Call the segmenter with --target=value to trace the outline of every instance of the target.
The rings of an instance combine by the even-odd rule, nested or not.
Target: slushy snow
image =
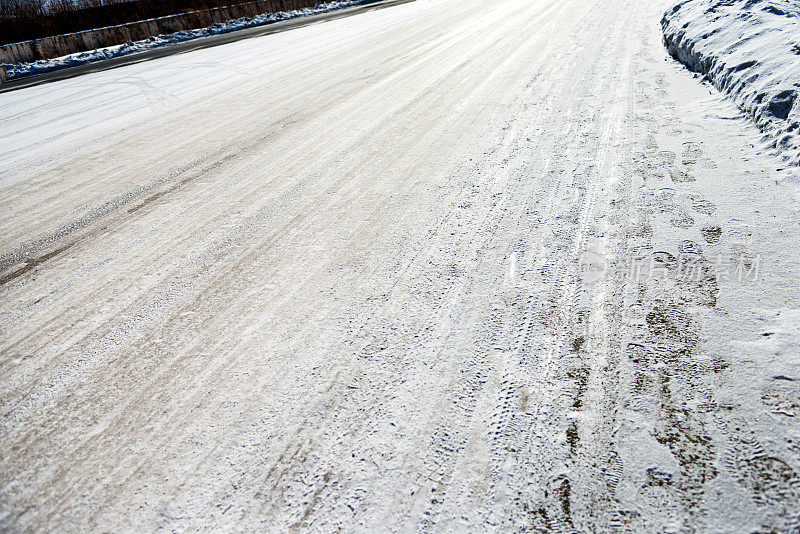
[[[800,165],[800,106],[797,102],[800,85],[800,4],[795,0],[685,0],[667,12],[661,22],[666,47],[671,55],[692,70],[704,74],[711,83],[721,91],[730,95],[744,112],[753,118],[772,146],[791,164]]]
[[[172,44],[254,27],[305,16],[324,13],[366,3],[365,0],[338,0],[302,9],[265,14],[250,18],[245,17],[221,23],[214,24],[208,27],[155,36],[143,40],[66,55],[56,58],[26,63],[7,65],[8,78],[13,79],[81,65],[93,62],[132,54]]]

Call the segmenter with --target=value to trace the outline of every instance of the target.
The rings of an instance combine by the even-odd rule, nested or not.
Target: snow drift
[[[800,89],[800,4],[795,0],[684,0],[667,12],[661,22],[666,47],[671,55],[690,69],[703,74],[721,91],[729,94],[743,111],[753,118],[759,127],[767,136],[771,145],[791,164],[800,165],[800,105],[797,100]]]

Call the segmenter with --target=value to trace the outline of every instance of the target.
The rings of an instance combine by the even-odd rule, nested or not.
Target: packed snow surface
[[[665,43],[671,55],[692,69],[705,75],[719,89],[731,95],[738,105],[753,118],[768,138],[769,143],[779,151],[788,162],[795,165],[800,164],[800,12],[800,3],[796,0],[685,0],[666,12],[662,20]]]
[[[662,533],[799,532],[800,503],[800,168],[787,166],[758,142],[762,132],[728,98],[667,56],[659,22],[670,0],[421,0],[0,94],[0,532],[535,532]]]
[[[8,78],[12,79],[90,63],[100,60],[128,55],[172,44],[225,33],[315,14],[320,14],[361,4],[366,0],[338,0],[302,9],[258,15],[257,17],[235,19],[224,23],[216,23],[208,27],[155,36],[143,40],[71,54],[55,58],[27,63],[7,65]]]

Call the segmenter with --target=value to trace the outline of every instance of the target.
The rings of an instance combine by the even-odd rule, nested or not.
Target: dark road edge
[[[414,1],[412,0],[369,0],[363,4],[325,13],[306,16],[211,36],[203,37],[114,58],[106,59],[81,65],[15,79],[0,84],[0,94],[24,88],[67,79],[82,75],[116,68],[163,57],[226,44],[249,38],[253,38],[298,28],[312,24],[350,16],[360,13],[394,6]]]

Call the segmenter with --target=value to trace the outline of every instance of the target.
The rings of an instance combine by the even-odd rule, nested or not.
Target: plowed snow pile
[[[678,4],[666,13],[661,21],[665,44],[670,54],[689,68],[705,75],[718,89],[731,95],[742,109],[753,118],[775,148],[793,165],[800,165],[800,138],[797,131],[800,126],[800,105],[796,104],[800,83],[800,3],[794,0],[687,0]]]

